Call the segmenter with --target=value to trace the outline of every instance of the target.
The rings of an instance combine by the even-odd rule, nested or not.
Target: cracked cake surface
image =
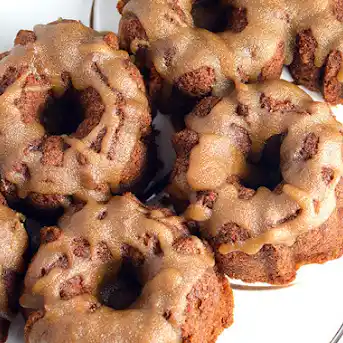
[[[296,0],[287,1],[261,0],[256,1],[240,0],[209,1],[205,0],[120,0],[118,8],[122,15],[119,32],[121,45],[136,55],[138,60],[144,60],[143,64],[150,66],[149,60],[162,79],[158,87],[158,93],[171,95],[171,85],[192,96],[221,95],[233,86],[230,81],[245,83],[280,78],[283,65],[288,65],[293,76],[297,82],[312,89],[322,91],[327,101],[335,104],[342,102],[343,7],[341,1],[333,0],[300,1]],[[167,84],[163,88],[161,82]]]
[[[83,25],[79,22],[70,20],[60,20],[46,25],[37,25],[33,31],[20,31],[15,40],[15,47],[0,60],[0,107],[1,119],[0,159],[3,190],[10,190],[20,198],[26,198],[41,207],[55,207],[69,205],[71,195],[82,200],[93,198],[99,201],[107,200],[111,193],[129,189],[141,179],[146,166],[147,156],[147,136],[150,132],[151,117],[143,80],[138,70],[131,62],[127,53],[119,50],[117,37],[112,33],[99,33]]]
[[[271,81],[257,85],[242,85],[231,95],[221,98],[204,98],[186,118],[186,129],[176,134],[174,140],[177,157],[169,191],[175,198],[188,199],[191,203],[185,213],[186,217],[199,222],[203,236],[209,239],[216,252],[219,268],[230,276],[251,282],[260,281],[275,283],[287,283],[295,278],[296,269],[305,263],[320,262],[340,257],[343,252],[341,197],[342,178],[342,125],[337,122],[327,104],[312,101],[310,97],[296,86],[285,81]]]

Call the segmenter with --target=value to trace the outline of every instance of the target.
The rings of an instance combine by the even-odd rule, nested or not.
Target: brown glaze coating
[[[342,95],[327,85],[327,81],[319,77],[322,73],[340,85],[343,79],[342,62],[336,70],[327,59],[332,52],[343,53],[343,9],[340,1],[332,0],[301,1],[297,0],[286,1],[262,0],[253,1],[243,0],[206,1],[188,0],[126,0],[119,2],[118,7],[122,15],[119,32],[121,45],[139,57],[138,53],[148,49],[151,62],[167,84],[174,85],[191,96],[201,96],[205,94],[222,95],[231,87],[230,81],[239,82],[251,82],[279,78],[283,65],[289,65],[292,73],[297,82],[314,89],[322,90],[326,99],[333,103],[342,102]]]
[[[28,244],[28,239],[26,231],[23,224],[24,219],[22,215],[13,211],[7,207],[6,201],[0,193],[0,232],[1,236],[0,241],[1,245],[0,260],[0,341],[1,343],[6,341],[9,327],[11,321],[15,316],[18,310],[18,302],[22,284],[22,280],[25,266],[23,256],[25,254]]]
[[[69,205],[71,195],[84,200],[91,198],[101,201],[108,199],[110,192],[117,192],[131,187],[140,179],[145,168],[147,155],[146,137],[150,132],[151,118],[143,80],[138,70],[131,62],[127,53],[119,50],[117,37],[112,33],[102,34],[84,26],[79,22],[62,20],[46,25],[37,25],[33,31],[20,31],[15,41],[16,45],[7,56],[0,61],[0,107],[1,119],[0,159],[2,176],[5,182],[12,184],[20,198],[28,198],[36,204],[43,207],[54,207]],[[70,101],[77,104],[83,110],[79,123],[73,108],[69,117],[64,117],[58,112],[54,112],[53,102],[69,100],[62,112],[68,110]],[[66,133],[62,130],[72,121],[76,126]]]
[[[174,216],[169,210],[145,207],[130,194],[113,197],[108,204],[87,203],[83,208],[65,215],[60,222],[60,228],[50,227],[43,231],[41,247],[31,263],[25,279],[25,289],[21,301],[21,306],[36,310],[29,319],[26,325],[25,336],[28,343],[46,342],[50,343],[77,342],[114,342],[118,343],[141,342],[172,342],[213,343],[224,328],[231,324],[233,304],[232,295],[227,279],[215,272],[212,252],[197,238],[189,234],[182,218]],[[105,292],[103,286],[107,281],[115,292],[111,303],[111,292]],[[143,287],[139,291],[132,289],[133,282],[132,269],[136,280]],[[132,273],[120,280],[120,276],[125,266]]]
[[[230,95],[221,99],[205,98],[186,119],[186,131],[177,134],[174,141],[178,155],[169,191],[175,196],[182,199],[188,198],[192,203],[185,213],[187,218],[200,222],[204,236],[213,242],[220,268],[231,276],[250,281],[264,281],[274,283],[290,282],[295,276],[296,268],[305,263],[327,260],[338,257],[343,253],[342,226],[340,222],[340,213],[341,192],[337,193],[337,188],[343,172],[342,149],[342,126],[336,121],[327,104],[313,102],[309,96],[293,84],[283,81],[270,81],[259,85],[243,85]],[[287,262],[279,269],[272,269],[287,258]],[[323,237],[323,246],[314,243]],[[243,185],[255,185],[255,190]],[[272,172],[281,174],[277,178]],[[274,178],[279,185],[275,188]],[[271,268],[267,274],[266,267]]]

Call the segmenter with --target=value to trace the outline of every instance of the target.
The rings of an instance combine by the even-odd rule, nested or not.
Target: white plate
[[[260,286],[246,288],[237,282],[233,285],[235,298],[235,323],[220,336],[218,343],[232,342],[233,343],[330,343],[343,322],[343,258],[323,265],[304,266],[300,271],[297,280],[293,286],[279,289]],[[90,16],[91,0],[22,0],[8,1],[2,0],[0,18],[0,52],[10,47],[17,31],[22,28],[29,29],[35,24],[44,23],[55,20],[59,17],[79,19],[84,23],[88,25]],[[116,0],[95,0],[94,13],[94,28],[102,31],[109,30],[117,32],[119,16],[116,10]],[[23,321],[19,316],[12,326],[10,332],[9,343],[23,343]],[[159,129],[167,129],[170,134],[170,126],[165,117],[159,116],[156,123]],[[334,111],[339,120],[343,121],[343,108],[335,108]],[[321,95],[311,92],[315,100],[321,100]],[[170,144],[164,143],[163,150],[170,150]],[[291,79],[286,71],[282,76],[286,79]]]

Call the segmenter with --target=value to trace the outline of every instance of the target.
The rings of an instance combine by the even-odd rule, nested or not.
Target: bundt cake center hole
[[[133,261],[129,259],[125,259],[120,268],[118,273],[113,277],[108,277],[104,279],[99,288],[99,299],[101,303],[116,310],[123,310],[128,308],[138,299],[141,294],[143,286],[139,279],[139,267],[137,267]]]
[[[243,180],[243,185],[248,188],[256,190],[260,187],[265,187],[273,191],[283,180],[280,167],[280,151],[281,145],[285,134],[279,134],[270,137],[265,143],[260,160],[256,162],[257,161],[248,161],[252,166],[252,176],[245,180]]]
[[[225,31],[227,29],[228,21],[228,8],[223,6],[220,0],[199,0],[194,3],[192,10],[192,16],[196,27],[205,29],[212,32],[216,33]]]
[[[69,87],[60,98],[56,96],[51,97],[47,103],[40,116],[40,122],[44,127],[48,135],[68,135],[75,133],[78,127],[85,118],[85,114],[84,109],[80,102],[80,97],[77,91],[73,87]]]

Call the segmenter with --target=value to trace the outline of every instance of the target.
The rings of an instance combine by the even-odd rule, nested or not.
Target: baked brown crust
[[[21,306],[35,310],[28,320],[25,331],[26,342],[31,343],[45,342],[56,343],[68,342],[72,336],[75,341],[90,342],[98,341],[117,342],[119,336],[121,341],[144,342],[214,342],[223,329],[232,323],[233,300],[232,293],[227,279],[215,271],[212,251],[196,237],[190,236],[183,219],[175,216],[167,209],[145,207],[130,194],[113,197],[106,205],[102,204],[88,203],[82,209],[78,208],[62,218],[59,228],[51,227],[44,229],[42,236],[42,245],[33,260],[26,275],[24,293],[21,299]],[[141,291],[134,288],[137,282],[142,286]],[[56,336],[56,329],[62,334]],[[119,278],[124,272],[124,279]]]
[[[279,78],[284,64],[288,65],[296,82],[313,89],[322,91],[327,101],[334,104],[342,102],[342,95],[327,85],[322,75],[329,74],[336,84],[341,85],[343,73],[341,63],[338,71],[334,77],[335,68],[328,60],[329,55],[335,51],[343,52],[342,6],[340,1],[335,0],[311,2],[309,11],[309,4],[300,0],[284,1],[261,0],[252,2],[247,0],[206,1],[188,0],[169,0],[162,3],[156,0],[126,0],[119,2],[118,7],[122,16],[119,32],[120,44],[138,57],[142,55],[142,50],[148,50],[151,58],[145,64],[148,68],[152,64],[166,84],[177,87],[190,96],[219,95],[225,94],[232,86],[229,81],[245,83]]]
[[[252,256],[239,252],[235,252],[227,255],[217,254],[217,263],[220,270],[235,279],[239,279],[249,283],[259,281],[274,284],[284,284],[291,283],[296,277],[296,271],[305,264],[322,263],[339,258],[343,255],[343,243],[342,210],[341,203],[327,221],[319,227],[306,233],[300,235],[292,246],[288,247],[281,245],[266,245],[256,254]],[[235,228],[228,232],[226,238],[214,238],[212,244],[218,249],[222,243],[232,242],[232,239],[239,240],[245,240],[244,233]],[[337,187],[342,188],[342,180]]]
[[[185,120],[187,129],[177,134],[174,139],[177,158],[169,191],[175,198],[188,199],[191,203],[185,213],[185,217],[199,222],[203,236],[210,241],[215,250],[219,268],[231,277],[250,282],[262,281],[277,284],[288,283],[294,279],[298,268],[303,264],[321,262],[340,257],[343,251],[341,212],[342,193],[341,189],[342,165],[342,126],[336,121],[327,104],[315,102],[299,88],[285,81],[271,81],[258,85],[243,85],[230,95],[221,99],[205,98]]]
[[[15,41],[15,46],[7,56],[0,61],[0,112],[3,120],[0,126],[2,132],[0,160],[4,182],[22,198],[30,199],[35,205],[44,208],[70,205],[70,196],[85,200],[91,198],[101,201],[108,199],[111,193],[129,189],[141,180],[146,169],[147,155],[147,136],[151,131],[151,116],[143,80],[141,74],[131,61],[127,53],[118,49],[118,38],[112,33],[101,34],[75,21],[61,20],[50,24],[36,26],[33,31],[20,31]],[[53,102],[63,101],[59,100],[76,102],[83,112],[78,123],[78,110],[73,111],[67,119],[53,112]],[[75,124],[70,133],[65,127],[71,123]],[[66,108],[70,110],[68,102]]]
[[[25,269],[24,257],[28,244],[28,239],[26,231],[23,224],[24,219],[22,215],[13,211],[7,207],[6,201],[0,192],[0,225],[1,237],[0,268],[1,272],[0,283],[0,342],[5,342],[7,338],[10,323],[14,318],[18,311],[19,304],[18,301],[21,290],[23,277]]]

